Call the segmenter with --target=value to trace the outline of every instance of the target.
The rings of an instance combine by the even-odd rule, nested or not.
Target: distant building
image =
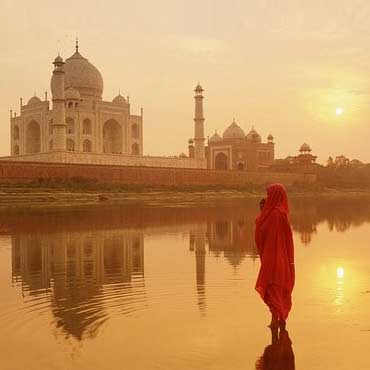
[[[274,160],[274,144],[272,135],[268,135],[267,142],[263,143],[260,135],[252,128],[250,132],[246,135],[241,127],[233,120],[230,126],[226,128],[221,137],[217,132],[209,139],[205,149],[205,154],[207,161],[207,168],[219,170],[228,170],[251,171],[266,170],[270,167]],[[193,141],[189,140],[189,156],[193,156]]]
[[[303,143],[299,149],[299,154],[295,156],[289,156],[284,159],[276,159],[271,167],[271,170],[279,172],[294,172],[315,173],[319,166],[316,162],[317,156],[313,155],[311,148],[307,143]]]

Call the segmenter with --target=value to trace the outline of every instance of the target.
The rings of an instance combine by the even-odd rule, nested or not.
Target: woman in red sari
[[[256,221],[255,240],[260,257],[261,265],[255,288],[269,308],[272,316],[270,327],[284,327],[292,306],[291,297],[295,279],[294,258],[294,247],[291,229],[288,218],[289,209],[287,196],[285,188],[280,184],[274,184],[267,187],[267,198],[265,202],[261,207],[261,212]]]

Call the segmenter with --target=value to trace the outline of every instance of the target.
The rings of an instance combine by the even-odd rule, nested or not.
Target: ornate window
[[[67,127],[66,128],[67,134],[74,134],[75,132],[75,127],[74,120],[72,118],[68,117],[67,119],[66,117],[66,123]]]
[[[90,119],[87,118],[83,120],[83,134],[86,135],[91,135],[92,133],[92,127]]]

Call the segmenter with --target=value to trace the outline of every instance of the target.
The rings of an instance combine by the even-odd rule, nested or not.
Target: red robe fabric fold
[[[259,216],[256,221],[256,228],[255,237],[258,250],[260,256],[261,266],[255,288],[263,300],[269,307],[271,312],[281,320],[286,320],[291,309],[291,296],[293,289],[295,280],[294,257],[294,247],[291,229],[288,218],[288,202],[286,192],[283,186],[279,184],[273,184],[267,188],[267,192],[268,196],[265,204]]]

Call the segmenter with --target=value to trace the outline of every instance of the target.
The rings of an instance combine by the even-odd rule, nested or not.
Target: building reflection
[[[144,246],[142,233],[122,230],[112,230],[108,231],[59,233],[17,234],[12,237],[12,275],[14,283],[21,285],[23,294],[29,297],[49,295],[51,308],[57,327],[61,329],[66,336],[72,336],[79,340],[86,336],[94,336],[100,326],[107,318],[106,302],[109,298],[119,307],[123,309],[126,304],[132,306],[130,300],[130,290],[135,282],[135,289],[143,290],[144,262]],[[116,287],[116,292],[109,291],[110,287]]]
[[[167,207],[112,206],[59,212],[45,212],[38,210],[28,212],[0,214],[0,234],[12,235],[12,270],[13,282],[20,286],[26,300],[34,300],[36,311],[38,302],[47,299],[51,308],[55,323],[62,333],[80,340],[84,337],[97,335],[98,330],[108,317],[108,311],[115,310],[117,314],[127,314],[140,309],[145,298],[144,281],[144,235],[161,235],[169,231],[189,235],[189,247],[193,254],[195,262],[195,280],[197,303],[201,313],[205,314],[206,306],[207,260],[208,256],[224,258],[233,270],[237,270],[246,258],[258,259],[254,238],[255,219],[259,208],[257,198],[210,205]],[[295,237],[299,236],[303,245],[314,244],[313,238],[320,224],[327,224],[330,230],[343,231],[370,221],[370,203],[362,200],[320,200],[292,199],[290,218]]]

